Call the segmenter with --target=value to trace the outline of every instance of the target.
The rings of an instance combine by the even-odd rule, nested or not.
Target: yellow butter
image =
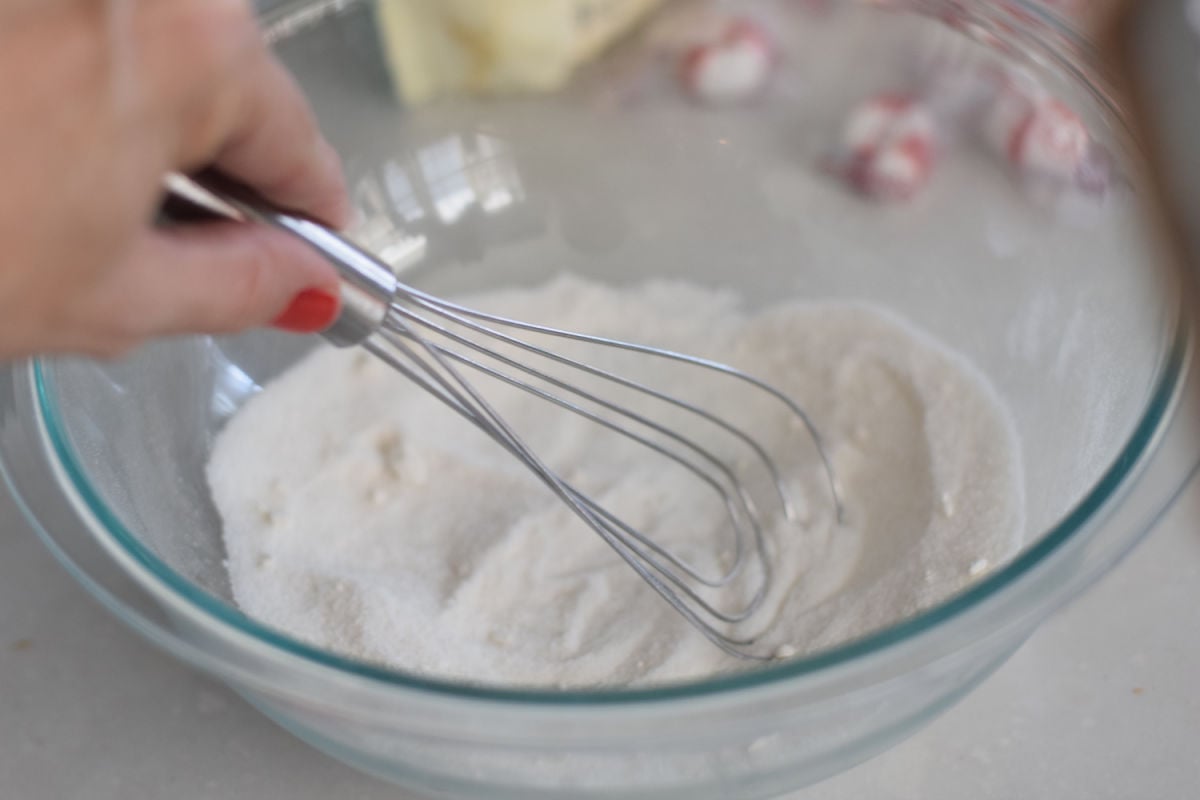
[[[562,87],[580,64],[590,59],[634,25],[661,0],[380,0],[377,6],[380,31],[395,86],[402,100],[415,105],[445,94],[460,93],[484,94],[523,91],[550,91]]]

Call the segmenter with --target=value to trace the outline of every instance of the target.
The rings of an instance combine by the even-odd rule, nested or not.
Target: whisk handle
[[[334,345],[344,347],[359,344],[380,329],[398,286],[397,278],[387,265],[355,244],[324,225],[274,209],[242,188],[215,175],[197,179],[172,172],[164,180],[167,196],[164,207],[169,217],[171,205],[185,204],[187,208],[232,221],[267,224],[294,235],[319,252],[335,266],[341,279],[341,309],[336,321],[321,334]]]

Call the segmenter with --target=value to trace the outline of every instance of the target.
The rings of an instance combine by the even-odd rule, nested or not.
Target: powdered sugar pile
[[[566,686],[658,682],[702,676],[744,665],[713,647],[661,601],[603,542],[500,448],[389,369],[362,353],[321,348],[265,389],[234,418],[218,440],[208,473],[213,495],[224,520],[228,567],[236,600],[247,613],[306,641],[361,659],[442,677],[512,685]],[[618,289],[564,276],[538,288],[496,293],[470,302],[537,322],[667,346],[730,362],[785,389],[811,413],[826,440],[847,509],[839,526],[809,451],[777,409],[755,410],[751,424],[764,442],[799,441],[784,468],[795,471],[804,505],[801,523],[770,525],[776,579],[768,606],[779,613],[767,641],[781,653],[803,653],[852,639],[929,605],[961,589],[1012,554],[1022,530],[1023,506],[1017,442],[998,400],[970,366],[887,312],[859,305],[784,305],[749,316],[731,294],[675,282]],[[615,447],[602,429],[515,391],[493,396],[497,408],[549,462],[673,549],[717,557],[704,522],[712,517],[701,482],[683,479],[632,449]],[[693,397],[720,404],[723,389],[688,388]]]

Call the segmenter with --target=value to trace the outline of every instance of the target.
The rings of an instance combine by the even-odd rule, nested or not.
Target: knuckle
[[[185,48],[194,66],[202,71],[225,72],[231,69],[256,48],[260,41],[256,24],[248,3],[244,0],[193,0],[179,4],[174,23],[181,46]]]
[[[308,161],[297,158],[280,165],[277,171],[268,179],[263,181],[262,190],[269,195],[279,197],[293,198],[300,194],[302,188],[306,187],[312,178],[313,167]]]
[[[233,98],[225,96],[195,112],[183,135],[179,156],[185,168],[206,166],[226,145],[237,114],[236,105]]]

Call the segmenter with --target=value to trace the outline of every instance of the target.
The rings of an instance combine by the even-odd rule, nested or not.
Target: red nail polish
[[[297,294],[288,307],[271,322],[271,326],[287,331],[299,333],[313,333],[321,331],[330,326],[337,316],[339,309],[339,298],[327,291],[318,289],[306,289]]]

